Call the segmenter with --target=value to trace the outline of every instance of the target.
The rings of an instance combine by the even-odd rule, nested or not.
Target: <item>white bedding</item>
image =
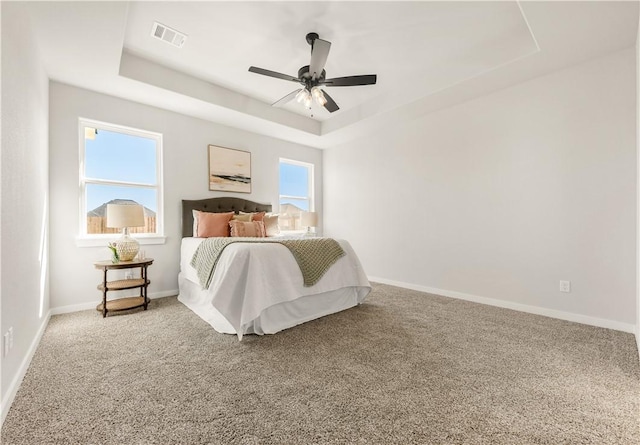
[[[226,247],[219,259],[208,289],[201,289],[195,269],[189,264],[197,247],[205,238],[183,238],[181,249],[181,271],[179,277],[179,300],[211,325],[218,332],[236,334],[240,340],[244,334],[271,334],[322,316],[337,312],[361,303],[371,290],[370,284],[353,249],[347,241],[337,240],[347,254],[338,260],[314,286],[304,288],[302,275],[297,263],[288,249],[279,243],[233,243]]]

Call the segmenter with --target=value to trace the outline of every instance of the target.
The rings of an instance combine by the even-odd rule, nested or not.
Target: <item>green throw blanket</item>
[[[228,238],[209,238],[200,243],[193,256],[190,264],[196,269],[200,283],[203,288],[208,288],[216,265],[223,250],[230,244],[239,242],[248,243],[279,243],[288,248],[297,262],[302,273],[305,287],[309,287],[315,285],[332,265],[340,258],[344,256],[345,252],[336,240],[328,238],[280,239],[232,237]]]

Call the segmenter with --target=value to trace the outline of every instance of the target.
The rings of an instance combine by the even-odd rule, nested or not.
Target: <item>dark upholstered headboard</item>
[[[263,204],[250,201],[241,198],[229,197],[220,197],[198,200],[182,200],[182,237],[189,237],[193,236],[193,215],[192,211],[195,210],[217,213],[228,212],[233,211],[237,213],[241,211],[246,213],[255,212],[271,212],[272,208],[271,204]]]

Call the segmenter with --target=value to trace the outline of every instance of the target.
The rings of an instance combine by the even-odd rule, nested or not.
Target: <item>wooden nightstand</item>
[[[153,263],[153,259],[147,258],[145,259],[114,263],[110,261],[102,261],[94,263],[95,268],[103,271],[103,281],[96,288],[103,292],[102,302],[95,308],[102,313],[104,319],[109,311],[119,311],[142,307],[146,310],[148,303],[147,288],[150,282],[147,275],[147,267]],[[140,267],[140,277],[112,281],[108,281],[107,275],[109,270],[130,269],[134,269]],[[140,296],[128,297],[107,301],[107,293],[111,291],[131,289],[135,289],[140,288]]]

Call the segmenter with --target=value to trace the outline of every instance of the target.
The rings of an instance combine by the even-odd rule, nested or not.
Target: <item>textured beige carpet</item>
[[[234,337],[217,333],[173,297],[152,301],[150,309],[102,319],[96,311],[53,316],[4,425],[1,444],[316,444],[640,444],[640,371],[635,343],[632,335],[377,284],[364,305],[268,337],[247,336],[241,343]]]

